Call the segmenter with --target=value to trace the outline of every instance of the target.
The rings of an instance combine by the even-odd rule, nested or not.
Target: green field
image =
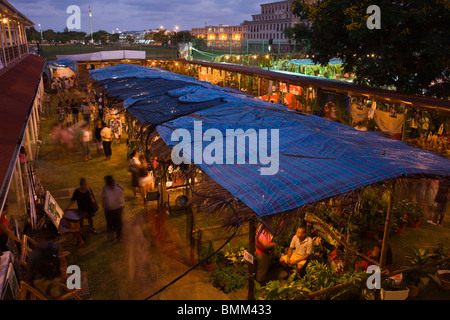
[[[146,51],[146,59],[177,59],[177,51],[176,47],[151,46],[129,45],[100,46],[80,45],[60,45],[56,46],[52,45],[42,45],[41,48],[43,53],[43,57],[49,60],[56,60],[56,55],[63,55],[80,54],[104,51],[121,50],[137,50]]]

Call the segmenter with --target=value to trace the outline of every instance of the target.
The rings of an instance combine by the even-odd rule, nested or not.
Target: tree
[[[344,72],[354,72],[356,76],[356,83],[379,87],[395,87],[398,92],[413,94],[422,94],[446,98],[450,97],[449,67],[450,41],[448,30],[450,23],[450,2],[443,0],[405,0],[393,1],[381,0],[377,1],[369,0],[352,1],[348,0],[330,0],[320,1],[296,0],[293,7],[293,13],[310,22],[296,25],[294,31],[297,40],[306,38],[310,40],[309,54],[314,55],[314,61],[323,65],[327,64],[331,58],[339,58],[343,60]],[[381,8],[381,29],[369,29],[366,22],[372,15],[366,13],[368,7],[375,3]]]
[[[191,33],[188,31],[181,31],[174,33],[174,42],[178,43],[181,42],[189,42],[192,38],[193,37]]]
[[[170,38],[170,36],[166,34],[166,30],[162,29],[161,29],[157,32],[152,34],[153,38],[153,40],[157,42],[161,42],[164,45],[166,45],[168,42]]]
[[[55,41],[56,39],[56,34],[52,29],[48,29],[48,30],[43,31],[43,38],[48,41],[51,42]]]
[[[41,37],[40,36],[39,30],[38,32],[33,26],[27,29],[26,30],[27,39],[29,42],[34,41],[40,41]]]
[[[94,42],[101,42],[102,44],[106,44],[107,39],[109,38],[109,34],[108,32],[103,30],[99,30],[99,31],[93,33],[93,36]]]

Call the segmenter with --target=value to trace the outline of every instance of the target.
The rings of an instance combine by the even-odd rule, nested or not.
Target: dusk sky
[[[180,30],[189,30],[193,27],[204,27],[206,22],[209,25],[227,24],[232,25],[238,25],[245,20],[252,20],[251,15],[260,13],[260,4],[274,2],[270,0],[173,0],[169,1],[163,0],[110,0],[106,1],[92,0],[8,0],[12,5],[33,21],[36,25],[41,24],[42,30],[52,29],[56,31],[63,31],[70,14],[66,13],[67,7],[71,5],[78,5],[81,10],[81,31],[90,32],[88,11],[90,5],[92,12],[93,31],[104,30],[111,33],[113,29],[132,31],[157,28],[162,27],[172,30],[178,25]]]

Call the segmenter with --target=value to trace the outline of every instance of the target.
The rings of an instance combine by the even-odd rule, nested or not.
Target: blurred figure
[[[445,214],[446,214],[448,198],[449,198],[449,181],[447,180],[440,180],[439,183],[439,188],[434,200],[435,203],[433,209],[434,212],[434,216],[433,220],[428,220],[427,222],[434,225],[443,226],[443,222]]]
[[[57,284],[61,282],[61,273],[59,257],[59,247],[57,244],[50,242],[43,231],[38,231],[33,238],[37,242],[38,247],[34,249],[28,254],[27,265],[27,269],[28,273],[26,278],[30,285],[38,289],[42,292],[49,298],[53,298],[54,299],[58,297],[62,294],[61,287]]]
[[[63,103],[60,101],[58,104],[57,110],[58,116],[58,120],[60,125],[64,125],[65,115],[65,111]]]
[[[141,165],[141,163],[139,159],[139,152],[135,150],[134,150],[131,155],[132,157],[130,161],[129,167],[128,170],[132,175],[132,179],[131,180],[134,196],[134,198],[137,198],[137,192],[139,191],[138,176],[138,171]]]
[[[67,99],[65,102],[64,106],[65,122],[66,127],[70,127],[72,124],[72,111],[70,103],[71,102]]]
[[[85,124],[83,128],[80,132],[80,140],[82,147],[83,154],[84,156],[84,160],[87,161],[92,160],[91,156],[90,155],[90,146],[91,136],[91,132],[89,129],[89,125],[87,124]]]
[[[102,142],[101,132],[104,126],[103,125],[103,121],[102,123],[101,119],[97,119],[95,128],[94,129],[94,136],[97,154],[97,157],[100,157],[103,147]]]
[[[70,106],[72,115],[72,120],[73,124],[77,124],[78,122],[78,118],[79,110],[77,102],[76,103],[75,99],[72,99]]]
[[[116,234],[117,241],[120,242],[122,237],[122,229],[123,225],[122,220],[122,216],[124,204],[123,187],[119,184],[117,184],[111,176],[105,176],[104,178],[105,184],[102,189],[102,206],[104,210],[107,227],[108,239],[112,240],[112,233],[115,232]]]
[[[23,174],[25,174],[26,167],[26,160],[27,162],[26,155],[27,157],[26,151],[24,146],[21,146],[19,153],[19,160],[22,173]]]
[[[82,114],[83,118],[84,121],[88,124],[90,124],[90,120],[91,112],[90,107],[87,101],[87,99],[83,99],[82,106],[81,104],[80,110]]]

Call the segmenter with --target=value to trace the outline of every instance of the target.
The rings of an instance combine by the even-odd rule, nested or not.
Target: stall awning
[[[22,61],[6,70],[0,77],[0,177],[1,188],[0,197],[0,205],[2,206],[9,187],[14,165],[15,164],[26,127],[44,67],[45,59],[35,55],[27,55]]]
[[[382,137],[372,132],[361,132],[354,129],[326,119],[301,113],[272,103],[231,92],[226,92],[220,87],[208,85],[203,87],[200,82],[186,81],[184,89],[178,76],[170,73],[160,77],[161,71],[148,69],[140,71],[139,77],[135,78],[136,83],[132,86],[136,100],[131,100],[128,110],[139,120],[147,124],[155,124],[151,121],[152,111],[159,108],[164,113],[170,114],[172,109],[155,99],[138,112],[134,112],[133,101],[139,101],[139,97],[161,97],[174,99],[173,109],[180,110],[191,103],[196,104],[209,102],[220,97],[219,103],[208,108],[189,109],[190,114],[185,115],[177,111],[179,115],[157,126],[157,131],[169,147],[175,147],[179,141],[172,141],[172,136],[179,129],[187,130],[193,138],[188,146],[194,155],[196,145],[203,139],[195,136],[195,128],[201,122],[202,129],[201,135],[210,129],[217,130],[222,134],[223,146],[221,159],[224,164],[207,164],[205,160],[196,163],[201,170],[236,197],[260,216],[270,215],[293,209],[388,179],[417,174],[450,176],[450,161],[433,153],[410,147],[402,142]],[[232,150],[234,165],[226,158],[229,144],[225,142],[228,134],[227,130],[254,130],[258,136],[258,145],[252,147],[246,146],[243,156],[247,164],[237,164],[236,149]],[[121,81],[119,70],[108,75],[106,70],[100,69],[90,74],[105,83],[106,91],[113,87],[112,95],[123,98],[117,91],[121,86],[115,81]],[[273,151],[278,155],[278,162],[264,163],[261,157],[263,144],[261,139],[263,130],[267,130],[267,156],[271,154],[272,147],[277,141],[275,131],[279,130],[278,149]],[[166,88],[157,86],[146,86],[140,91],[138,83],[145,83],[150,79],[158,79],[155,83],[173,80],[178,88],[174,89],[167,83]],[[203,141],[201,149],[202,155],[211,154],[210,142]],[[277,171],[272,175],[262,175],[263,169],[273,165]],[[250,158],[258,160],[256,164],[248,164]],[[127,70],[126,79],[132,78],[132,74]],[[219,148],[214,151],[215,156],[220,155]]]

